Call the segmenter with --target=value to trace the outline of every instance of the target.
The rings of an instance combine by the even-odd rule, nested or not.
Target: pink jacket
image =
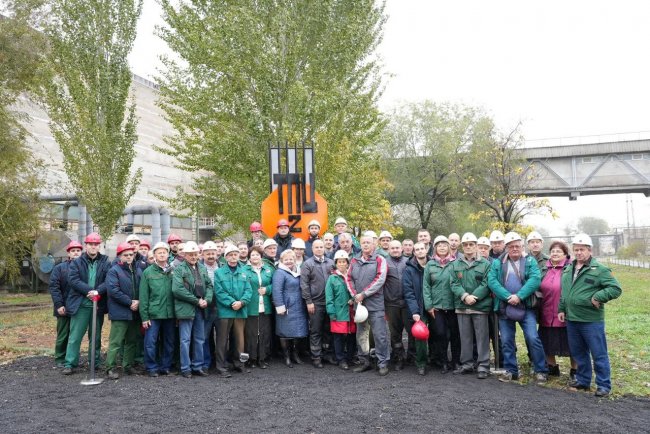
[[[566,258],[554,267],[549,259],[545,265],[545,269],[542,270],[543,276],[540,287],[543,297],[540,314],[540,326],[545,327],[565,327],[566,323],[560,322],[557,317],[558,313],[558,309],[561,292],[561,287],[562,273],[565,265],[569,263],[570,259]]]

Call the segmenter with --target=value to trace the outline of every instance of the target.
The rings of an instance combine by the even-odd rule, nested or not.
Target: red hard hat
[[[426,324],[420,320],[420,321],[415,322],[413,326],[411,331],[413,336],[416,340],[426,341],[429,337],[429,330]]]
[[[151,248],[151,246],[149,242],[145,240],[143,240],[140,242],[140,246],[145,246],[149,248],[150,250]]]
[[[167,242],[168,244],[174,241],[182,242],[182,238],[178,235],[173,233],[168,235]]]
[[[100,244],[102,241],[101,237],[98,233],[94,232],[87,235],[84,240],[84,243],[93,243]]]
[[[116,252],[118,256],[122,254],[125,251],[130,250],[134,251],[135,250],[133,246],[130,244],[125,242],[119,244]]]
[[[83,249],[83,248],[82,244],[77,241],[71,241],[66,248],[66,252],[68,252],[72,249],[76,248]]]
[[[262,231],[262,225],[258,222],[253,222],[250,226],[250,232]]]
[[[285,219],[280,219],[277,224],[277,226],[278,228],[284,226],[290,226],[288,221]]]

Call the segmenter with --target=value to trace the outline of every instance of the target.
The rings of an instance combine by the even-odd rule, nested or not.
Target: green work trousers
[[[57,317],[57,321],[55,351],[54,350],[55,358],[55,365],[62,365],[65,363],[65,359],[69,336],[70,326],[70,317],[65,316],[61,317]]]
[[[65,358],[65,367],[70,368],[76,368],[79,363],[81,342],[83,338],[84,334],[88,333],[89,347],[88,360],[90,361],[91,348],[90,343],[92,330],[91,326],[92,320],[93,304],[90,300],[84,299],[76,313],[70,319],[70,325],[68,341]],[[95,361],[96,367],[101,363],[101,333],[104,319],[104,315],[97,314],[97,320],[95,345],[96,353]]]
[[[417,368],[425,368],[428,360],[428,344],[427,340],[421,340],[415,339],[415,343],[416,357],[415,359]],[[428,327],[428,322],[422,316],[421,319]]]
[[[137,341],[140,336],[140,322],[131,320],[116,320],[111,322],[111,328],[109,336],[109,345],[106,362],[106,369],[108,370],[116,368],[116,361],[118,353],[123,349],[123,354],[122,365],[124,369],[134,366],[134,360],[137,343]]]

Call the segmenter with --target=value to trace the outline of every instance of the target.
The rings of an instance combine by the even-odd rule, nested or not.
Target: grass
[[[606,309],[606,327],[612,373],[613,390],[612,395],[616,397],[628,395],[650,397],[650,285],[650,270],[613,265],[612,270],[624,289],[621,297],[608,303]],[[52,309],[49,307],[25,312],[0,314],[0,363],[5,363],[20,357],[30,355],[52,355],[56,331],[56,320],[52,315]],[[42,303],[50,299],[48,294],[0,294],[0,303]],[[558,358],[564,375],[558,379],[553,377],[548,383],[548,387],[564,388],[568,379],[569,358]],[[520,363],[526,359],[526,352],[523,336],[518,328],[517,342],[519,347]],[[107,346],[110,323],[107,319],[103,328],[102,347],[105,352]],[[82,351],[87,351],[87,342],[84,338]],[[525,375],[521,382],[528,381]]]
[[[53,315],[52,307],[20,312],[0,313],[0,363],[7,363],[20,357],[34,355],[53,355],[56,332],[56,319]],[[51,302],[50,294],[0,294],[0,304],[37,303]],[[105,351],[108,343],[109,321],[106,319],[102,332],[102,350]],[[88,347],[86,338],[82,344],[82,356],[86,352]]]
[[[607,303],[605,321],[611,368],[612,388],[612,396],[617,397],[628,395],[650,397],[650,338],[648,334],[650,330],[650,270],[617,265],[611,265],[612,272],[619,281],[623,290],[622,295],[617,299]],[[563,375],[559,379],[551,377],[547,385],[554,388],[565,388],[568,380],[569,358],[558,357],[558,359]],[[520,363],[527,360],[524,339],[520,329],[517,328],[517,344]],[[526,375],[522,378],[523,383],[530,381],[530,377]],[[525,373],[528,367],[521,367],[520,372]]]

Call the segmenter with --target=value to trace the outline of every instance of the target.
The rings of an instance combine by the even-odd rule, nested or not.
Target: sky
[[[445,0],[388,0],[385,5],[388,18],[379,52],[386,73],[390,75],[379,107],[388,110],[401,102],[415,102],[428,99],[438,102],[455,102],[481,107],[491,114],[501,128],[508,130],[521,121],[527,146],[544,146],[558,141],[549,139],[610,135],[650,137],[650,55],[650,2],[639,0],[597,1]],[[598,216],[606,219],[614,226],[625,226],[631,215],[626,210],[626,200],[632,200],[636,225],[650,225],[650,200],[641,194],[582,197],[571,202],[566,198],[552,198],[551,203],[560,216],[560,220],[532,219],[528,223],[543,226],[552,234],[563,234],[566,226],[574,224],[580,216]],[[144,7],[130,61],[133,72],[146,78],[153,78],[160,67],[159,54],[170,54],[169,49],[154,33],[154,26],[162,24],[160,9],[155,0],[144,0]]]

